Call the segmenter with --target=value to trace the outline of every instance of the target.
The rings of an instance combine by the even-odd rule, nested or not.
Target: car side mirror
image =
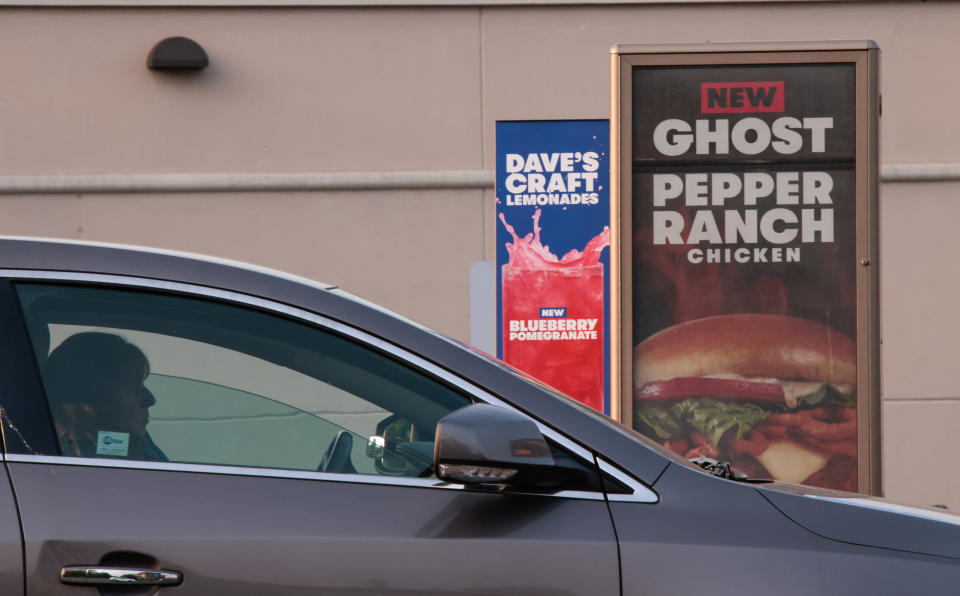
[[[434,449],[434,470],[438,478],[447,482],[463,484],[480,488],[500,490],[509,489],[543,492],[557,491],[563,487],[567,472],[555,464],[549,446],[533,420],[513,410],[486,404],[473,404],[452,412],[440,420],[437,426]]]

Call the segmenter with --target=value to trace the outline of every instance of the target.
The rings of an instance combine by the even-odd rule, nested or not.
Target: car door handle
[[[100,566],[66,566],[61,569],[60,576],[60,581],[65,584],[92,585],[112,585],[143,586],[147,585],[168,586],[175,586],[182,583],[182,573],[177,571],[135,568]]]

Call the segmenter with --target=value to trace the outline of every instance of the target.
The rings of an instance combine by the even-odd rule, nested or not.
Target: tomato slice
[[[662,400],[675,400],[691,397],[707,397],[730,398],[751,401],[785,403],[785,397],[782,387],[778,384],[734,379],[725,379],[702,377],[683,377],[664,381],[649,382],[634,394],[637,399]]]

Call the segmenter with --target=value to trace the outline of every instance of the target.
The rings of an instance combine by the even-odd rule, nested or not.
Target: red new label
[[[763,82],[723,82],[701,83],[701,113],[784,112],[784,81],[765,81]]]

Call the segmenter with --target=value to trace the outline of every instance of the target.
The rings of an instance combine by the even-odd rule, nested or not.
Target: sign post
[[[671,45],[621,45],[612,49],[612,307],[617,324],[611,331],[614,398],[620,401],[621,421],[683,456],[723,459],[753,476],[880,494],[879,397],[877,292],[878,48],[870,41],[841,42]]]

